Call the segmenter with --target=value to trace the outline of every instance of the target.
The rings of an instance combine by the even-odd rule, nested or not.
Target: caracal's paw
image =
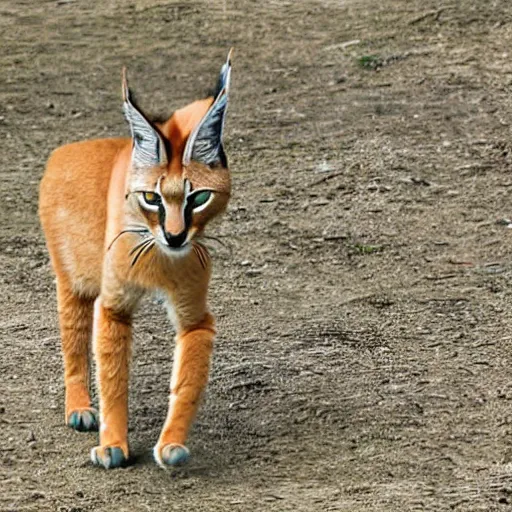
[[[190,452],[185,446],[178,444],[157,445],[154,448],[153,452],[154,458],[158,465],[163,468],[180,466],[186,463],[190,456]]]
[[[91,408],[86,408],[82,409],[77,409],[72,411],[68,416],[67,425],[77,431],[83,432],[92,431],[98,431],[98,413],[95,409]]]
[[[103,467],[106,469],[124,467],[128,465],[128,453],[125,453],[121,447],[113,446],[96,446],[91,451],[91,460],[94,465]]]

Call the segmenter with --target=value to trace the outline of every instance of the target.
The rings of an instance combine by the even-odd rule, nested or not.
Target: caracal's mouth
[[[157,244],[163,251],[166,254],[174,256],[184,256],[190,252],[192,245],[191,241],[186,241],[181,245],[177,247],[170,246],[166,241],[157,240]]]

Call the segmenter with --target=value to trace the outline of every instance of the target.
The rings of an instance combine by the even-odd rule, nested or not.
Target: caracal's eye
[[[148,205],[155,206],[159,206],[161,203],[161,198],[157,193],[151,192],[143,192],[143,196],[144,200]]]
[[[140,206],[146,210],[153,212],[158,212],[162,204],[162,200],[160,195],[154,192],[148,192],[142,192],[138,197]]]
[[[203,190],[198,192],[193,195],[192,200],[192,207],[196,212],[204,208],[209,201],[212,196],[212,192],[207,190]]]

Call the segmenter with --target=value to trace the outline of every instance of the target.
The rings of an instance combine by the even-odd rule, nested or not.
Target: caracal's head
[[[164,123],[152,123],[134,102],[127,84],[126,75],[123,71],[123,110],[130,126],[133,142],[131,157],[131,166],[126,193],[128,220],[132,223],[147,228],[159,246],[173,253],[178,253],[187,249],[194,238],[202,233],[207,223],[225,210],[230,196],[230,176],[226,157],[222,143],[222,135],[227,106],[231,71],[230,52],[227,61],[222,67],[216,88],[212,96],[195,102],[177,111]]]

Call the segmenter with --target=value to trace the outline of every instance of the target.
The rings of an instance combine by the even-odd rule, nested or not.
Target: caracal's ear
[[[167,164],[167,157],[166,148],[161,135],[158,131],[144,115],[134,103],[131,97],[127,82],[126,73],[126,68],[123,68],[122,77],[123,110],[130,127],[133,140],[132,164],[137,167],[149,167]]]
[[[232,50],[230,50],[226,63],[222,67],[215,92],[214,100],[208,111],[190,135],[186,144],[183,156],[183,165],[187,165],[193,160],[210,166],[219,163],[226,165],[226,159],[222,145],[222,135],[227,107],[231,70],[231,58]]]

